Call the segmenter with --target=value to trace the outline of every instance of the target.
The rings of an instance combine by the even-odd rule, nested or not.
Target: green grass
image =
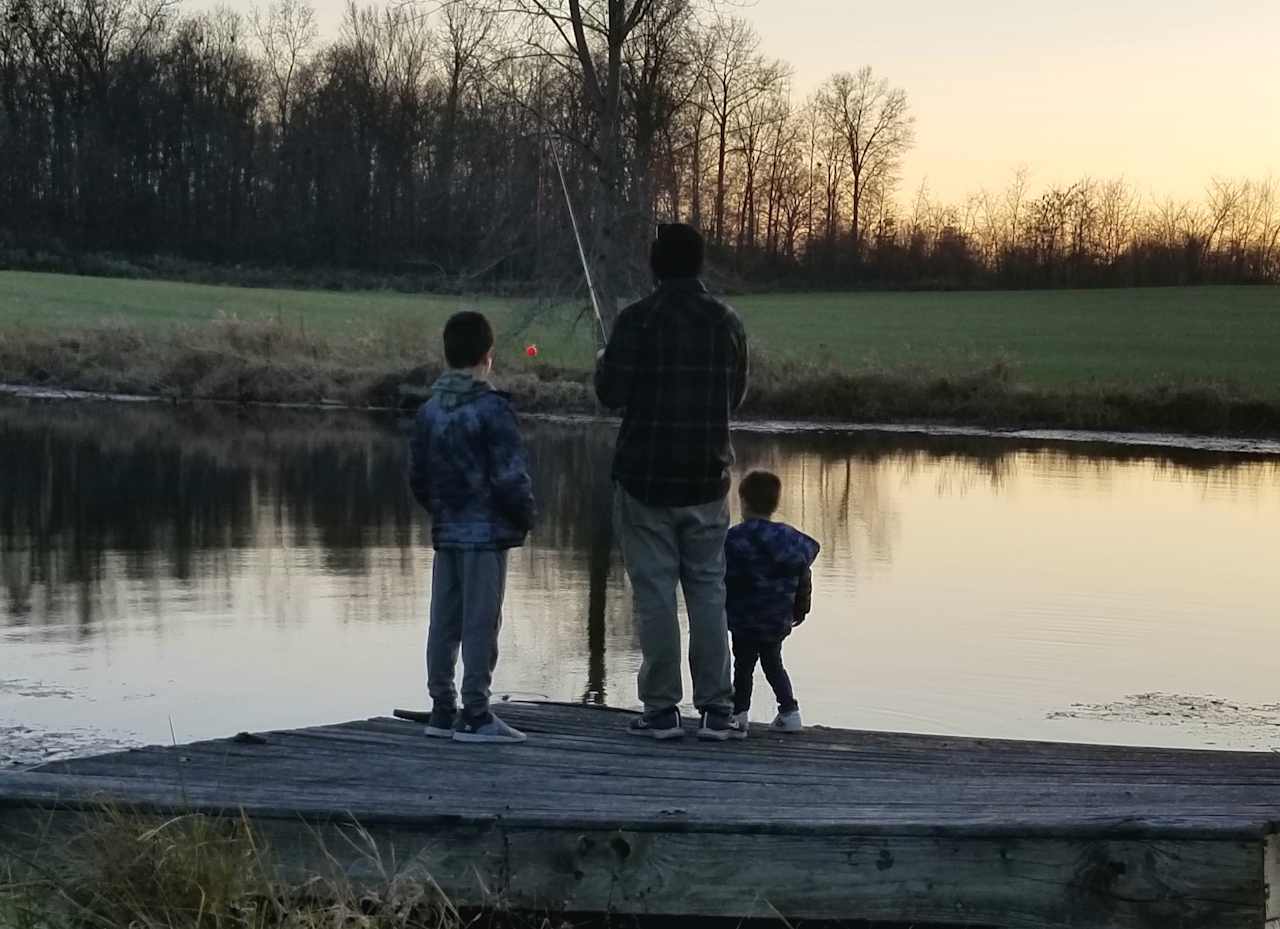
[[[1076,291],[923,293],[788,294],[742,296],[731,301],[744,317],[754,344],[774,359],[811,362],[847,373],[909,371],[959,375],[1000,363],[1010,366],[1017,381],[1035,387],[1233,384],[1261,397],[1280,400],[1280,287],[1207,287]],[[256,289],[0,271],[0,326],[71,328],[114,322],[149,330],[231,317],[247,320],[274,320],[300,331],[333,338],[394,325],[436,333],[449,314],[463,307],[489,312],[499,331],[501,357],[517,357],[527,342],[538,342],[545,365],[584,371],[592,357],[593,326],[577,306],[539,306],[535,301],[481,297]]]
[[[1011,365],[1018,380],[1033,386],[1058,388],[1097,384],[1135,386],[1157,383],[1232,382],[1280,399],[1280,287],[1204,287],[1074,291],[777,295],[743,297],[735,301],[756,341],[788,355],[804,354],[846,370],[922,368],[934,372],[968,372],[1002,361]]]
[[[494,298],[404,294],[393,292],[356,293],[253,288],[6,271],[0,273],[0,325],[35,324],[54,326],[84,326],[119,320],[145,329],[204,322],[230,316],[251,320],[278,319],[324,332],[333,332],[367,323],[420,319],[426,324],[437,324],[463,306],[504,315],[511,302]]]
[[[1038,292],[787,294],[741,296],[732,300],[745,320],[756,356],[746,416],[878,422],[903,420],[1088,429],[1178,431],[1214,434],[1280,436],[1280,287],[1224,287]],[[0,271],[0,381],[174,397],[390,405],[412,402],[402,388],[428,386],[440,367],[439,332],[447,316],[463,307],[490,313],[498,333],[498,378],[525,410],[595,412],[587,379],[595,347],[595,325],[585,307],[565,302],[395,293],[274,290]],[[526,343],[537,342],[542,354],[533,363],[523,355]]]

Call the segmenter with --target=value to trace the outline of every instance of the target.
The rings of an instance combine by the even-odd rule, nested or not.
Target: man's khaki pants
[[[681,671],[681,637],[677,614],[676,587],[682,586],[689,619],[689,657],[695,706],[702,713],[730,714],[732,710],[731,658],[725,611],[725,540],[729,524],[728,500],[690,507],[653,507],[640,502],[619,486],[615,488],[615,526],[634,596],[633,615],[643,655],[637,690],[647,716],[677,708],[683,698]]]

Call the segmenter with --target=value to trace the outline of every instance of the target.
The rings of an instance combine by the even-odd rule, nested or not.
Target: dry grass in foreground
[[[190,814],[161,819],[106,806],[97,814],[85,817],[86,829],[67,840],[39,842],[33,851],[0,853],[0,926],[15,929],[278,929],[556,929],[570,925],[564,921],[508,912],[499,907],[477,914],[460,913],[425,874],[411,864],[394,871],[378,858],[375,844],[356,828],[350,834],[382,879],[357,886],[343,879],[317,876],[297,884],[280,881],[272,854],[247,820]]]
[[[291,882],[282,879],[278,860],[248,819],[190,814],[162,817],[106,805],[81,817],[83,828],[70,838],[26,837],[20,846],[0,846],[0,926],[4,929],[395,929],[815,929],[871,928],[864,922],[792,922],[777,918],[717,919],[616,914],[568,915],[515,911],[496,898],[484,909],[461,910],[450,902],[423,867],[412,861],[399,864],[384,861],[372,836],[356,826],[343,833],[373,879],[355,883],[343,877],[336,858],[326,852],[329,873]]]

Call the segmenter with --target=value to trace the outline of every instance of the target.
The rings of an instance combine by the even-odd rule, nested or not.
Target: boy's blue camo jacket
[[[767,641],[779,641],[789,635],[793,625],[808,613],[810,568],[821,549],[817,541],[787,524],[762,519],[751,519],[731,528],[726,539],[726,563],[727,613],[729,628],[735,634]]]
[[[473,549],[506,549],[522,545],[534,521],[535,509],[527,455],[509,399],[486,382],[475,379],[465,372],[453,370],[446,372],[432,387],[432,397],[417,413],[410,445],[410,486],[416,498],[431,513],[433,543],[436,548]]]

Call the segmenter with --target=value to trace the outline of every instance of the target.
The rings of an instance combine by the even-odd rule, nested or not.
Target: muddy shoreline
[[[1070,445],[1089,445],[1163,449],[1266,458],[1280,457],[1280,441],[1276,439],[1134,431],[1110,431],[1011,427],[997,428],[917,422],[812,421],[759,418],[734,421],[733,431],[773,434],[810,433],[852,434],[857,433],[946,438],[974,438]],[[0,398],[48,401],[88,401],[122,403],[207,404],[221,406],[249,406],[268,409],[384,413],[404,413],[406,409],[387,406],[358,406],[329,402],[316,403],[203,399],[174,400],[162,397],[9,384],[0,384]],[[575,412],[568,413],[536,412],[522,414],[527,418],[539,421],[573,423],[617,423],[616,417]]]

